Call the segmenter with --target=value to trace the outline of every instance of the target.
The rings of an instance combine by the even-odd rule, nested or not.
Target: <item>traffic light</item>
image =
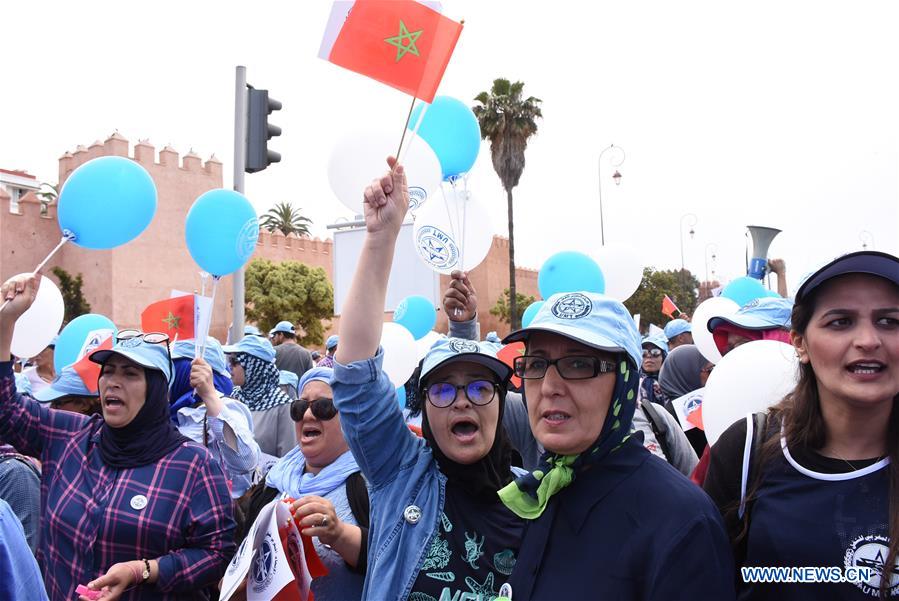
[[[252,173],[262,171],[270,164],[280,162],[281,154],[267,148],[268,140],[281,134],[281,128],[268,123],[268,118],[271,113],[282,108],[282,103],[269,97],[268,90],[261,90],[248,87],[248,111],[246,161],[245,172]]]

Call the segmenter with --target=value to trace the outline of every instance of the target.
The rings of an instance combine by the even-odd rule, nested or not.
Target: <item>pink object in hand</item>
[[[84,585],[78,585],[76,589],[76,594],[86,597],[92,601],[98,600],[101,596],[101,591],[97,591],[90,589]]]

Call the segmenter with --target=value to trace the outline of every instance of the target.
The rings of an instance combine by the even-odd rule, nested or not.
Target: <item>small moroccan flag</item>
[[[171,340],[184,340],[194,338],[196,317],[194,295],[188,294],[156,302],[145,308],[141,315],[141,327],[144,332],[161,332],[167,334]]]
[[[351,2],[337,0],[334,4],[319,52],[320,57],[347,69],[374,79],[427,102],[432,102],[462,29],[462,25],[443,16],[437,11],[415,0],[358,0]]]
[[[661,312],[666,315],[670,318],[674,318],[674,313],[680,313],[680,311],[669,297],[668,295],[665,295],[662,302]]]

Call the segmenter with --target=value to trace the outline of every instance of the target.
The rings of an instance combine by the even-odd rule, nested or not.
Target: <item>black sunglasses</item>
[[[332,420],[338,412],[331,398],[321,398],[310,401],[303,399],[297,399],[292,402],[290,409],[290,416],[293,421],[297,422],[301,422],[307,410],[311,407],[312,414],[315,418],[324,421]]]

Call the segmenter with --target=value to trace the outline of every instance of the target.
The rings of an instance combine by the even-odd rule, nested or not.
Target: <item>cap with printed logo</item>
[[[43,402],[49,402],[69,395],[88,397],[98,397],[99,393],[88,390],[83,381],[71,364],[64,367],[50,385],[36,392],[31,395],[37,400]]]
[[[711,318],[707,324],[708,331],[713,332],[718,328],[726,324],[733,325],[748,330],[790,329],[793,304],[791,300],[780,297],[761,297],[748,302],[735,313],[730,315]]]
[[[171,376],[172,368],[167,343],[155,343],[147,342],[141,335],[116,342],[112,349],[96,350],[89,355],[90,360],[99,364],[104,364],[113,355],[119,355],[147,369],[154,369],[162,372],[167,382],[171,382]]]
[[[227,345],[222,347],[223,352],[227,354],[245,353],[256,357],[266,361],[274,362],[275,358],[275,351],[270,341],[262,337],[250,335],[244,337],[237,343],[233,345]]]
[[[458,338],[445,338],[435,342],[423,361],[420,377],[420,381],[424,381],[428,375],[437,369],[451,362],[463,361],[483,365],[497,375],[501,382],[505,382],[512,373],[512,369],[496,357],[499,345],[487,341],[479,342]]]

